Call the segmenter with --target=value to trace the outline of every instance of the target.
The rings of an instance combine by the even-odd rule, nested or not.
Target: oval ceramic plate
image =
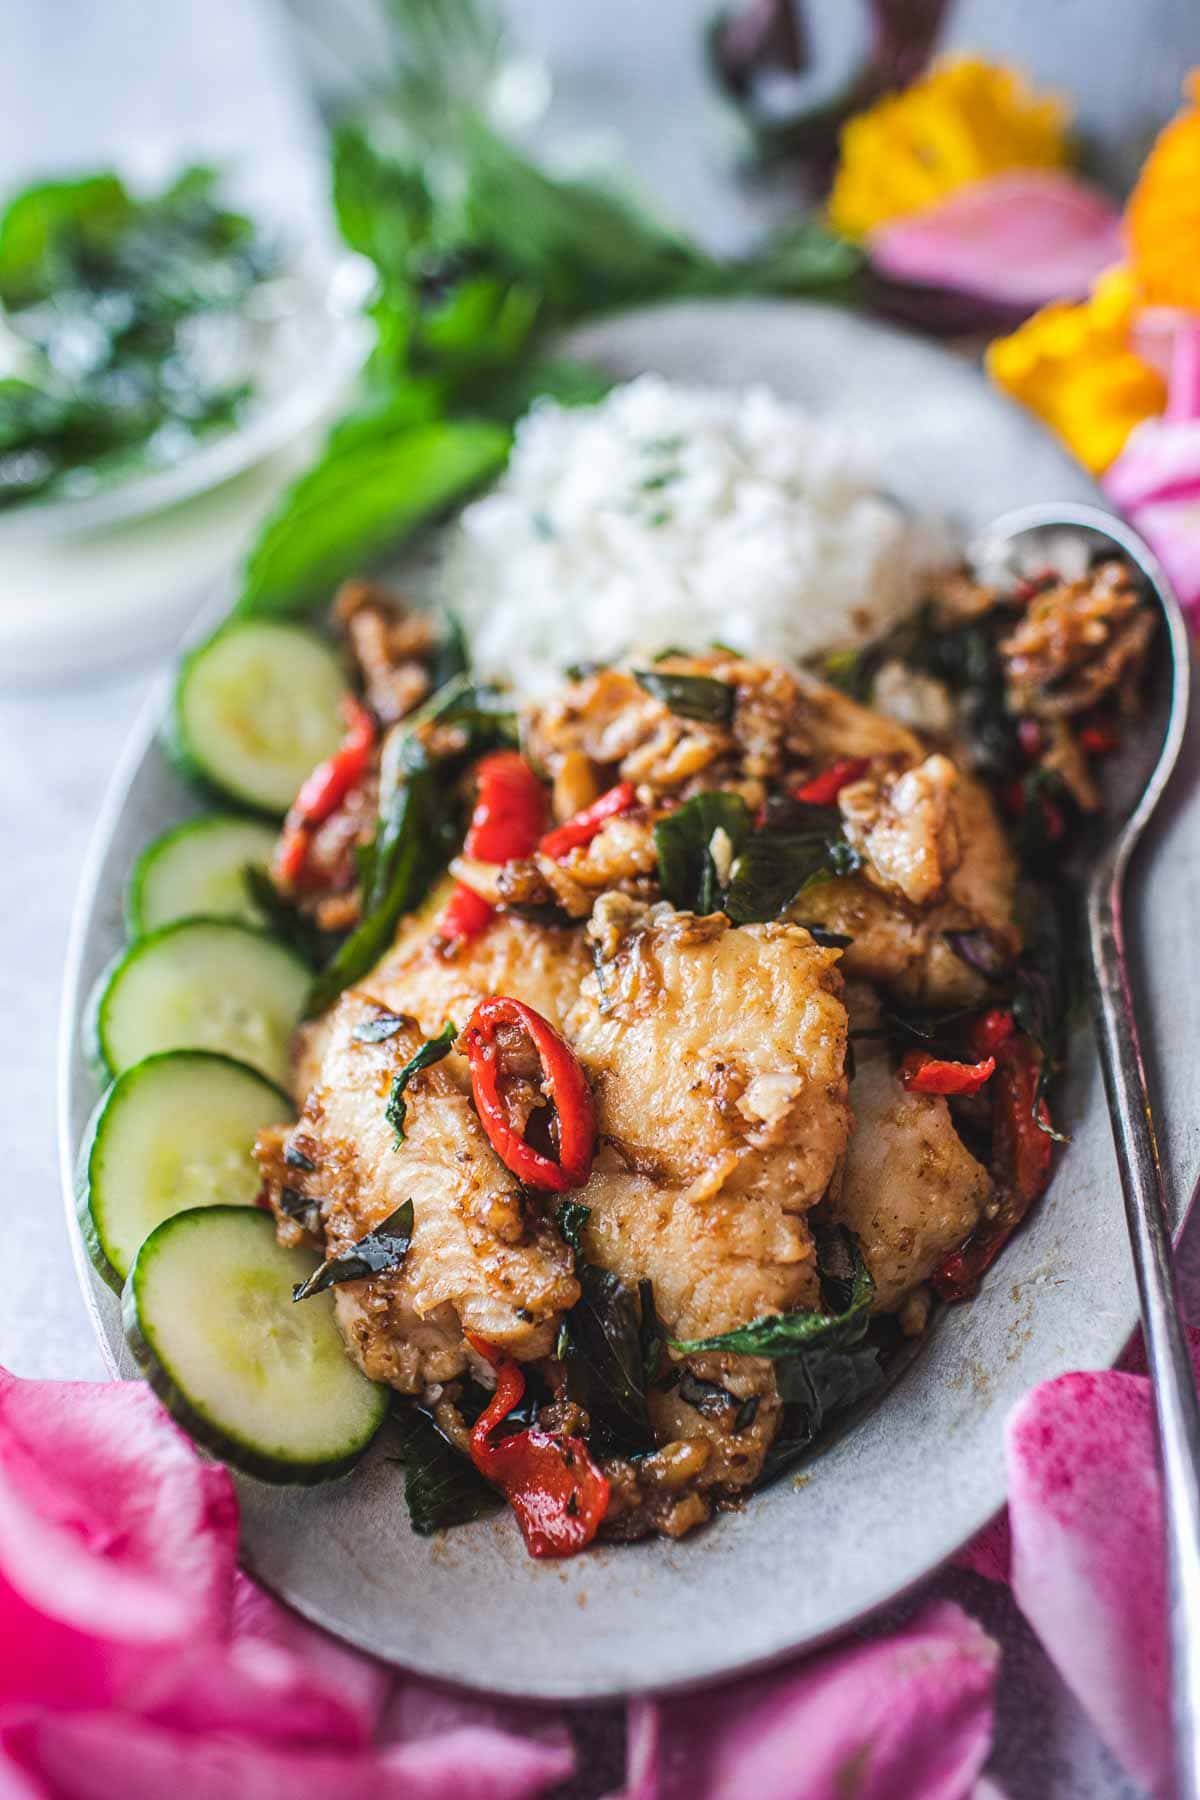
[[[1078,1040],[1068,1100],[1074,1135],[1043,1205],[1001,1258],[974,1304],[948,1311],[881,1405],[809,1466],[689,1540],[600,1549],[568,1563],[532,1563],[504,1516],[431,1540],[412,1535],[386,1432],[350,1479],[315,1490],[274,1489],[241,1479],[243,1553],[249,1568],[305,1615],[366,1650],[433,1675],[531,1696],[588,1697],[701,1682],[809,1645],[844,1628],[920,1579],[972,1535],[1004,1501],[1002,1427],[1009,1406],[1034,1383],[1069,1369],[1105,1366],[1116,1357],[1135,1323],[1136,1300],[1107,1115],[1086,1029]],[[997,396],[971,366],[931,346],[833,309],[772,301],[685,305],[625,316],[581,332],[571,346],[622,377],[650,368],[677,379],[724,384],[769,383],[784,396],[868,429],[886,483],[913,508],[948,514],[970,535],[1003,510],[1032,502],[1096,500],[1091,484],[1031,420]],[[1135,873],[1130,939],[1148,952],[1137,974],[1170,1192],[1189,1196],[1200,1162],[1193,1117],[1195,1044],[1200,1040],[1200,956],[1187,902],[1200,876],[1200,816],[1181,809],[1197,759],[1195,738]],[[61,1126],[66,1185],[95,1092],[79,1047],[81,1016],[91,984],[122,939],[122,893],[129,866],[146,840],[196,805],[169,768],[156,741],[157,707],[131,744],[105,809],[81,894],[66,992]],[[76,1242],[80,1275],[114,1370],[131,1376],[115,1298],[93,1274]]]

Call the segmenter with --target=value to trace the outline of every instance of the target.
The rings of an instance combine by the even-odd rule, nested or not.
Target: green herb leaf
[[[404,1095],[407,1086],[417,1074],[445,1058],[452,1050],[457,1034],[455,1026],[448,1022],[439,1035],[422,1043],[410,1059],[393,1078],[384,1115],[394,1131],[393,1149],[399,1149],[404,1140],[407,1105]]]
[[[656,824],[654,833],[659,866],[659,878],[665,898],[678,910],[688,910],[704,915],[719,909],[724,891],[710,850],[715,831],[726,833],[734,859],[739,855],[751,830],[751,815],[745,802],[739,795],[719,790],[700,793]]]
[[[727,683],[708,677],[651,669],[633,671],[635,679],[649,693],[677,716],[706,723],[725,724],[732,718],[736,696],[733,687]]]
[[[304,1282],[294,1288],[293,1300],[300,1301],[339,1283],[360,1280],[401,1267],[411,1243],[413,1228],[413,1204],[407,1200],[347,1252],[325,1260]]]
[[[576,1259],[576,1270],[583,1294],[565,1318],[566,1352],[570,1385],[589,1413],[594,1443],[604,1454],[609,1450],[640,1453],[654,1447],[646,1400],[641,1316],[638,1292],[613,1273]]]
[[[353,1041],[361,1043],[374,1044],[389,1040],[407,1025],[411,1025],[414,1021],[406,1015],[382,1011],[372,1018],[365,1020],[356,1027],[351,1034]]]
[[[428,1415],[411,1402],[395,1404],[393,1418],[399,1453],[397,1459],[405,1470],[405,1498],[412,1527],[418,1535],[430,1535],[439,1530],[465,1524],[500,1510],[504,1503],[501,1495],[460,1451],[443,1436]]]
[[[326,595],[331,586],[385,548],[393,546],[501,469],[508,453],[509,433],[501,426],[480,420],[443,420],[404,428],[393,434],[347,448],[334,446],[286,492],[259,535],[246,562],[237,612],[250,615],[290,612]]]
[[[863,1339],[875,1286],[862,1255],[851,1241],[852,1271],[848,1276],[836,1275],[831,1279],[842,1284],[842,1307],[835,1313],[811,1310],[766,1315],[745,1326],[707,1339],[671,1341],[671,1347],[677,1354],[726,1351],[778,1360],[795,1357],[798,1353],[851,1347]]]
[[[832,875],[851,873],[860,860],[842,836],[842,819],[837,807],[796,807],[797,827],[759,830],[747,838],[739,853],[725,899],[725,910],[735,924],[770,921],[779,917],[809,884]]]
[[[568,1200],[561,1203],[557,1209],[555,1216],[555,1223],[560,1234],[573,1252],[579,1253],[582,1233],[590,1216],[590,1208],[577,1201]]]

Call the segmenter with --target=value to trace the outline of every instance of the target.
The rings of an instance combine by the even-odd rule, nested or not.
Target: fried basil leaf
[[[449,1021],[437,1037],[425,1040],[393,1078],[384,1115],[394,1131],[393,1149],[398,1149],[404,1141],[407,1105],[404,1095],[407,1086],[418,1073],[444,1059],[452,1050],[457,1034],[455,1026]]]
[[[853,872],[862,860],[843,837],[841,815],[836,807],[796,806],[795,823],[783,828],[757,830],[747,839],[736,860],[726,895],[725,910],[736,925],[777,919],[811,882]]]
[[[578,1255],[580,1248],[581,1236],[589,1218],[591,1209],[578,1201],[568,1200],[562,1202],[556,1210],[555,1221],[560,1234],[571,1249]]]
[[[363,1022],[355,1028],[351,1035],[354,1042],[373,1044],[389,1040],[407,1025],[414,1022],[406,1015],[390,1013],[385,1011]]]
[[[505,1503],[497,1490],[477,1471],[471,1461],[444,1437],[430,1417],[410,1401],[394,1405],[393,1416],[399,1454],[396,1459],[405,1470],[405,1498],[413,1530],[421,1536],[471,1522],[498,1510]]]
[[[705,915],[720,909],[724,895],[722,879],[713,855],[714,833],[724,833],[732,860],[737,858],[751,830],[751,815],[745,801],[737,794],[716,790],[698,794],[657,823],[654,831],[662,893],[675,909]]]
[[[293,1290],[293,1300],[300,1301],[339,1283],[363,1279],[400,1268],[411,1244],[413,1229],[413,1204],[407,1200],[349,1250],[326,1260],[303,1282]]]
[[[243,882],[248,895],[270,934],[292,949],[313,969],[321,970],[340,942],[336,935],[325,931],[293,901],[279,891],[265,868],[249,863],[243,870]]]
[[[677,716],[704,723],[725,724],[732,718],[736,691],[727,683],[709,677],[652,669],[632,671],[640,686]]]
[[[577,1259],[576,1274],[582,1289],[581,1298],[566,1316],[563,1344],[572,1394],[590,1415],[592,1444],[602,1455],[615,1451],[638,1454],[653,1448],[653,1436],[646,1402],[641,1317],[638,1290],[622,1282],[617,1275]]]

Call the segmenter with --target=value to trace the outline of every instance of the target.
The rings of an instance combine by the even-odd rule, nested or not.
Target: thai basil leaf
[[[315,1235],[320,1231],[320,1200],[285,1184],[280,1190],[279,1211]]]
[[[642,1325],[638,1292],[611,1272],[577,1260],[576,1271],[583,1293],[565,1320],[565,1349],[571,1388],[589,1413],[594,1441],[605,1452],[641,1453],[654,1447],[646,1400],[642,1340]]]
[[[838,1312],[808,1310],[766,1315],[744,1326],[704,1340],[670,1341],[675,1353],[725,1351],[780,1360],[820,1351],[853,1347],[865,1334],[875,1284],[857,1246],[850,1245],[850,1273],[844,1274],[822,1270],[828,1293],[832,1286],[840,1303]]]
[[[1033,1118],[1043,1132],[1060,1142],[1069,1141],[1043,1120],[1041,1104],[1050,1083],[1064,1061],[1068,1034],[1079,991],[1080,961],[1078,947],[1083,935],[1071,929],[1079,901],[1073,887],[1064,883],[1052,888],[1030,883],[1020,897],[1027,941],[1016,963],[1012,1013],[1017,1026],[1033,1038],[1043,1052],[1043,1063],[1033,1105]]]
[[[842,819],[837,807],[798,807],[796,811],[805,815],[793,829],[765,829],[751,834],[739,852],[727,892],[725,910],[736,925],[777,919],[809,884],[836,874],[852,873],[861,860],[842,836]]]
[[[751,830],[751,812],[740,795],[719,790],[700,793],[657,823],[654,834],[659,866],[659,878],[665,898],[678,910],[704,915],[720,909],[723,897],[722,884],[712,856],[712,838],[718,830],[725,832],[734,859],[739,855]]]
[[[302,1283],[293,1290],[293,1299],[299,1301],[339,1283],[358,1280],[391,1271],[401,1266],[411,1243],[413,1228],[413,1204],[407,1200],[349,1250],[326,1260]]]
[[[799,1460],[836,1418],[880,1389],[885,1377],[877,1346],[868,1340],[846,1349],[829,1348],[818,1355],[796,1357],[775,1363],[777,1387],[785,1406],[780,1426],[766,1457],[759,1484],[766,1485]]]
[[[404,1141],[407,1106],[403,1093],[415,1075],[445,1058],[452,1050],[457,1034],[454,1024],[448,1022],[437,1037],[424,1041],[409,1060],[393,1078],[384,1115],[394,1131],[393,1149],[398,1149]]]
[[[579,1202],[567,1200],[561,1203],[556,1211],[555,1220],[558,1231],[573,1252],[579,1253],[582,1233],[590,1216],[591,1209]]]
[[[721,1416],[732,1407],[741,1405],[738,1399],[720,1384],[700,1378],[685,1365],[680,1373],[677,1389],[680,1399],[704,1416]]]
[[[405,1027],[414,1022],[406,1015],[383,1011],[359,1024],[351,1034],[353,1041],[361,1043],[373,1044],[389,1040]]]
[[[399,918],[417,907],[460,844],[463,827],[456,784],[469,763],[487,750],[516,742],[516,718],[506,698],[459,675],[431,697],[387,742],[381,772],[379,815],[375,838],[362,863],[362,920],[316,979],[307,1004],[310,1016],[324,1010],[339,993],[370,970],[389,943]],[[428,748],[425,728],[432,723],[460,726],[466,747],[443,756]]]
[[[413,1530],[420,1535],[429,1535],[439,1530],[471,1522],[498,1510],[504,1503],[501,1495],[475,1468],[471,1461],[443,1436],[429,1416],[411,1402],[394,1405],[393,1416],[399,1454],[396,1459],[405,1470],[405,1498]]]
[[[736,696],[734,688],[727,683],[709,677],[651,669],[633,671],[635,678],[641,687],[677,716],[705,723],[726,724],[732,718]]]

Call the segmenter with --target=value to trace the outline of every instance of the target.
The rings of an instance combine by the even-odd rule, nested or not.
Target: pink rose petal
[[[882,227],[868,240],[872,261],[882,273],[896,280],[964,292],[1031,310],[1054,299],[1083,297],[1099,274],[1122,258],[1120,217],[1104,194],[1059,171],[1023,170],[999,175],[961,189],[925,211]]]
[[[117,1713],[44,1714],[10,1724],[0,1731],[0,1747],[19,1768],[48,1783],[56,1800],[112,1800],[120,1794],[138,1800],[386,1800],[528,1800],[567,1778],[573,1770],[571,1753],[472,1727],[412,1745],[394,1746],[379,1752],[300,1751],[213,1737],[203,1739],[172,1732],[150,1722]]]
[[[952,1559],[956,1565],[978,1574],[991,1581],[1007,1584],[1010,1579],[1011,1557],[1011,1537],[1006,1510],[1002,1511]]]
[[[468,1727],[519,1734],[562,1751],[570,1748],[571,1738],[560,1715],[555,1709],[533,1703],[517,1702],[455,1687],[397,1671],[394,1688],[378,1732],[378,1741],[411,1743]]]
[[[89,1705],[118,1695],[149,1650],[191,1643],[227,1629],[236,1547],[237,1503],[227,1471],[203,1462],[144,1385],[22,1381],[0,1369],[0,1696]]]
[[[1068,1375],[1039,1386],[1012,1411],[1007,1428],[1014,1595],[1050,1656],[1103,1737],[1136,1779],[1154,1790],[1165,1780],[1171,1762],[1160,1501],[1149,1384],[1142,1377],[1116,1372]]]
[[[631,1709],[626,1800],[829,1800],[852,1792],[856,1800],[966,1800],[990,1749],[998,1648],[977,1623],[952,1603],[932,1604],[896,1635],[822,1655],[780,1675],[753,1677],[709,1694],[637,1704]]]

